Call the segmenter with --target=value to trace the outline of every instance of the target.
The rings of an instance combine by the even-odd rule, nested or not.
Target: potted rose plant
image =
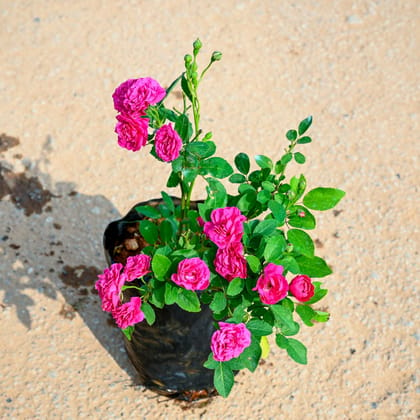
[[[108,226],[104,241],[109,265],[99,277],[96,285],[104,311],[110,312],[123,332],[130,357],[139,371],[152,365],[163,366],[166,374],[171,368],[166,362],[171,354],[188,361],[193,368],[175,374],[181,383],[194,375],[205,379],[205,383],[178,387],[156,372],[143,375],[143,382],[152,389],[172,395],[194,398],[191,393],[210,395],[214,388],[224,397],[228,396],[234,383],[234,374],[244,368],[255,371],[262,354],[268,352],[268,335],[275,334],[275,343],[298,363],[307,364],[307,349],[295,337],[303,324],[309,326],[328,320],[329,314],[316,308],[316,304],[328,293],[316,279],[332,274],[325,260],[315,255],[314,243],[308,232],[317,226],[313,212],[328,210],[336,206],[345,193],[335,188],[314,188],[308,191],[304,174],[286,179],[286,168],[292,161],[303,165],[306,157],[297,148],[313,141],[307,132],[313,120],[309,116],[285,134],[286,148],[273,158],[263,155],[255,156],[255,168],[251,170],[251,159],[243,151],[235,156],[233,166],[221,157],[216,156],[216,146],[211,133],[201,130],[198,89],[208,69],[222,57],[220,52],[214,52],[205,68],[200,72],[196,61],[202,43],[197,39],[193,44],[193,54],[184,56],[185,71],[165,90],[156,80],[149,78],[130,79],[120,85],[113,94],[114,107],[118,111],[116,129],[120,146],[134,152],[149,147],[152,155],[169,166],[166,188],[179,188],[179,200],[162,191],[162,198],[136,205],[126,217]],[[201,176],[207,183],[205,196],[201,202],[192,202],[191,197],[196,178]],[[164,99],[179,85],[182,92],[182,102],[179,108],[168,109]],[[228,193],[221,179],[237,185],[236,193]],[[191,335],[192,347],[183,349],[186,342],[183,333]],[[176,331],[180,338],[173,340],[168,336]]]

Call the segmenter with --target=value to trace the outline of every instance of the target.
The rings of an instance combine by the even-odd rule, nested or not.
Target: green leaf
[[[222,311],[226,308],[227,301],[226,300],[225,294],[223,292],[219,291],[220,292],[216,292],[211,303],[209,304],[210,308],[213,312],[218,313]]]
[[[266,245],[264,249],[264,258],[266,262],[273,262],[279,258],[283,253],[286,247],[286,241],[282,235],[270,236],[266,241]]]
[[[296,162],[300,164],[304,164],[306,160],[305,156],[301,153],[300,152],[296,152],[295,154],[294,152],[294,158]]]
[[[155,321],[156,315],[155,317],[155,312],[153,308],[150,304],[146,302],[142,302],[141,309],[141,310],[144,314],[146,321],[149,324],[147,325],[152,325]]]
[[[268,207],[271,211],[275,219],[279,221],[281,225],[284,224],[286,216],[286,211],[283,205],[277,201],[273,200],[272,200],[268,202]]]
[[[235,157],[234,161],[237,168],[241,173],[247,175],[250,169],[250,160],[247,154],[243,153],[238,153]]]
[[[216,368],[214,374],[214,385],[216,389],[221,396],[226,398],[229,394],[234,384],[234,376],[231,368],[224,362],[219,362],[219,364]]]
[[[297,136],[297,132],[298,131],[290,129],[292,130],[288,130],[286,134],[286,138],[290,141],[292,141],[296,140]]]
[[[218,366],[220,362],[216,361],[213,356],[213,353],[210,353],[206,362],[204,362],[203,366],[208,369],[214,369]]]
[[[157,241],[158,237],[158,229],[156,225],[152,222],[148,220],[142,220],[140,223],[140,227],[139,229],[141,234],[145,240],[148,244],[153,244]]]
[[[221,179],[226,177],[232,174],[233,170],[231,166],[225,159],[218,157],[212,157],[201,162],[201,167],[204,169],[211,175],[216,178],[220,178]]]
[[[309,304],[313,304],[319,301],[324,297],[327,295],[328,291],[327,289],[322,289],[321,287],[322,283],[320,282],[313,282],[314,287],[315,285],[314,295],[310,300],[305,303]]]
[[[303,201],[304,205],[309,208],[313,210],[317,210],[322,211],[331,209],[336,206],[345,195],[345,192],[339,189],[319,187],[314,189],[310,191],[304,196]]]
[[[254,230],[253,235],[269,236],[270,235],[276,230],[279,225],[279,221],[272,219],[266,219],[268,220],[264,220],[260,221]]]
[[[311,277],[319,278],[324,277],[332,273],[331,268],[327,264],[322,258],[314,256],[314,257],[299,256],[295,258],[298,263],[301,274],[305,274]]]
[[[284,335],[280,334],[276,334],[275,341],[279,348],[286,349],[288,345],[288,340]]]
[[[201,142],[197,141],[196,141],[189,143],[186,149],[189,153],[193,153],[194,154],[198,157],[202,159],[207,158],[211,156],[215,153],[216,149],[216,147],[215,143],[211,141]]]
[[[184,93],[188,98],[192,103],[192,97],[188,84],[186,77],[185,79],[185,74],[182,75],[181,83],[181,87]]]
[[[261,265],[260,261],[256,256],[252,255],[248,255],[245,257],[250,268],[253,273],[259,273],[261,269]]]
[[[244,286],[244,281],[243,279],[238,277],[239,278],[234,278],[229,284],[227,290],[227,295],[230,296],[235,296],[237,295],[243,290]]]
[[[305,324],[305,325],[309,326],[313,326],[313,322],[312,321],[314,318],[316,314],[314,310],[309,306],[305,305],[297,305],[296,307],[296,311],[297,313]]]
[[[169,210],[173,213],[175,212],[175,207],[171,197],[165,192],[163,191],[161,191],[161,194],[164,202]]]
[[[263,169],[266,168],[270,169],[270,171],[273,167],[273,163],[272,160],[268,157],[264,155],[256,155],[255,158],[255,160],[258,166]]]
[[[165,303],[164,299],[165,287],[163,282],[160,282],[156,281],[155,286],[153,289],[153,292],[151,296],[150,302],[155,306],[162,309]]]
[[[127,328],[123,329],[122,330],[122,331],[129,341],[131,341],[131,338],[134,331],[134,326],[128,326]]]
[[[248,189],[241,197],[236,204],[236,205],[242,213],[242,214],[246,215],[253,209],[256,204],[256,200],[257,194],[255,190],[253,189]],[[244,185],[243,183],[241,186]]]
[[[267,203],[271,198],[271,194],[267,191],[266,190],[262,190],[258,192],[257,197],[257,201],[263,204]]]
[[[232,183],[242,183],[246,182],[246,177],[243,175],[238,173],[234,173],[236,174],[233,174],[229,177],[229,181]]]
[[[261,357],[262,351],[260,344],[260,338],[253,335],[251,337],[251,345],[244,349],[242,353],[238,358],[249,371],[254,372],[258,366],[259,361]]]
[[[167,305],[171,305],[175,303],[176,303],[179,288],[174,285],[170,282],[165,282],[165,291],[164,296],[165,304]]]
[[[313,257],[315,248],[314,244],[310,236],[305,232],[301,230],[297,229],[290,229],[287,233],[288,240],[293,246],[293,250],[308,257]]]
[[[306,132],[311,125],[312,123],[312,116],[308,116],[308,117],[301,121],[299,125],[298,130],[299,136],[300,136]]]
[[[272,182],[267,181],[263,181],[261,185],[263,189],[271,193],[275,191],[276,187]]]
[[[193,291],[180,288],[178,292],[177,300],[176,302],[180,307],[186,311],[191,312],[200,312],[201,308],[200,306],[200,302],[196,293]]]
[[[293,157],[292,153],[286,153],[285,156],[284,154],[280,160],[281,164],[284,165],[285,165],[291,161]]]
[[[275,326],[279,327],[281,331],[284,335],[294,335],[298,333],[300,328],[298,323],[293,320],[293,313],[285,305],[279,304],[271,305],[270,308],[274,316],[275,320]]]
[[[313,320],[317,322],[326,322],[329,320],[330,316],[331,315],[327,312],[319,311],[315,311],[315,314]]]
[[[310,143],[312,142],[312,138],[307,136],[305,136],[300,138],[299,138],[297,142],[297,144],[305,144]]]
[[[184,142],[188,142],[193,132],[192,124],[189,120],[187,115],[183,114],[181,114],[177,119],[175,123],[175,130],[179,135]]]
[[[285,270],[292,272],[293,274],[297,274],[300,272],[300,268],[296,260],[293,256],[289,255],[287,255],[283,258],[282,258],[278,261],[280,265],[282,265],[283,266]]]
[[[259,337],[269,335],[272,333],[272,326],[268,323],[262,320],[256,319],[251,319],[246,325],[247,329],[254,335]]]
[[[173,171],[172,171],[169,177],[166,185],[168,188],[172,188],[177,187],[180,181],[180,177],[179,174]]]
[[[289,337],[287,347],[286,349],[289,356],[296,362],[302,364],[307,364],[307,350],[305,346],[299,341],[295,339]]]
[[[151,266],[156,279],[163,281],[170,268],[172,263],[170,259],[164,255],[159,254],[155,254],[152,259]]]
[[[206,180],[208,183],[208,199],[205,201],[213,208],[221,208],[226,206],[228,197],[226,190],[223,184],[215,178],[207,177]]]
[[[135,209],[137,212],[149,218],[156,219],[157,219],[161,217],[161,213],[159,212],[157,208],[149,206],[136,206]]]
[[[162,221],[159,225],[159,234],[161,239],[164,243],[168,243],[169,242],[174,238],[175,232],[173,224],[168,220],[167,219]]]
[[[310,230],[314,229],[316,226],[316,222],[315,218],[310,211],[306,208],[302,206],[295,206],[295,211],[288,219],[289,224],[294,227],[299,228]]]

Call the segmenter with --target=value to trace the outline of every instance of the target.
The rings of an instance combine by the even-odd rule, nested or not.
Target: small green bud
[[[220,61],[222,57],[222,53],[219,51],[215,51],[212,53],[211,60],[212,61]]]
[[[212,137],[212,132],[209,132],[204,135],[206,136],[204,136],[202,141],[206,141],[211,139]]]
[[[190,65],[192,61],[192,56],[190,54],[186,54],[184,57],[184,60],[186,68],[188,68]]]
[[[202,46],[202,41],[201,43],[200,39],[196,39],[193,44],[193,48],[194,54],[195,55],[198,53]]]

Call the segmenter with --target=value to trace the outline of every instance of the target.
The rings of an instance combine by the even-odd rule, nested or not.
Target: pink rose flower
[[[155,150],[158,157],[162,160],[166,162],[170,162],[174,160],[179,156],[182,145],[182,140],[176,131],[172,128],[171,124],[166,124],[159,128],[156,134],[155,139]]]
[[[144,317],[144,314],[141,310],[141,297],[132,297],[129,302],[123,304],[119,306],[112,311],[112,314],[119,328],[124,329],[139,322],[143,321]]]
[[[240,242],[243,234],[243,223],[246,219],[246,218],[237,207],[226,207],[213,210],[211,214],[211,222],[206,222],[203,229],[204,233],[208,236],[211,241],[221,248],[225,248],[231,243],[236,242]]]
[[[209,286],[210,282],[210,271],[208,267],[204,261],[197,257],[193,258],[185,259],[178,264],[177,273],[174,273],[171,277],[172,281],[178,285],[183,287],[189,290],[204,290]]]
[[[219,322],[220,329],[214,332],[211,339],[211,349],[213,353],[213,356],[216,361],[227,361],[239,356],[243,351],[246,348],[251,344],[251,333],[246,327],[244,323],[236,324],[227,323],[223,322]]]
[[[98,276],[98,279],[95,284],[95,287],[98,291],[99,296],[102,301],[102,309],[107,312],[111,312],[113,310],[119,305],[120,301],[120,294],[123,286],[126,280],[125,275],[121,273],[123,266],[119,263],[116,263],[105,269],[103,273]]]
[[[129,150],[136,151],[140,150],[142,147],[146,145],[148,138],[148,126],[149,120],[146,118],[136,118],[132,115],[124,114],[120,114],[116,117],[118,121],[116,125],[115,130],[118,136],[118,143],[120,146]]]
[[[299,275],[293,278],[289,286],[289,289],[291,293],[297,300],[301,302],[305,302],[311,299],[314,295],[314,286],[311,279],[306,275]]]
[[[140,78],[138,79],[129,79],[117,87],[113,95],[114,107],[117,111],[124,113],[131,113],[138,112],[143,115],[149,105],[153,105],[165,98],[166,92],[157,81],[151,78]]]
[[[235,242],[230,244],[225,248],[219,248],[216,253],[216,256],[214,262],[215,271],[230,282],[232,280],[237,277],[244,279],[247,277],[247,266],[246,261],[244,257],[244,253],[243,246],[240,242]]]
[[[264,268],[264,273],[260,276],[256,284],[256,286],[253,290],[257,290],[260,296],[261,301],[266,304],[274,304],[285,298],[287,296],[289,287],[288,283],[286,279],[283,275],[283,266],[270,263]]]
[[[127,258],[126,264],[124,268],[124,273],[126,276],[126,281],[132,281],[140,277],[141,277],[150,272],[150,267],[151,257],[147,255],[143,254],[138,254],[140,255],[131,256]]]

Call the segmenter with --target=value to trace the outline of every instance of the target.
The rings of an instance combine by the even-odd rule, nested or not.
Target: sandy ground
[[[384,1],[202,1],[0,0],[0,127],[1,139],[0,218],[0,417],[16,419],[138,418],[155,419],[415,419],[419,415],[418,338],[418,232],[417,157],[419,149],[419,4],[416,0]],[[197,35],[204,41],[203,56],[217,49],[224,53],[223,60],[210,72],[201,92],[204,129],[212,130],[221,153],[231,160],[240,149],[251,155],[281,153],[285,131],[310,114],[314,115],[313,144],[304,148],[309,161],[304,168],[311,186],[334,186],[348,191],[336,217],[332,212],[319,215],[318,254],[330,261],[335,273],[325,281],[330,293],[324,303],[333,314],[329,323],[305,330],[299,337],[310,349],[308,367],[296,365],[274,345],[266,362],[256,373],[240,373],[233,395],[227,399],[217,398],[207,405],[184,406],[133,385],[135,374],[124,352],[119,331],[110,325],[91,289],[97,273],[106,266],[100,241],[106,224],[128,210],[135,202],[158,196],[165,184],[162,166],[145,153],[134,154],[118,148],[113,130],[115,116],[110,95],[118,84],[127,78],[152,76],[166,86],[182,71],[183,57]]]

